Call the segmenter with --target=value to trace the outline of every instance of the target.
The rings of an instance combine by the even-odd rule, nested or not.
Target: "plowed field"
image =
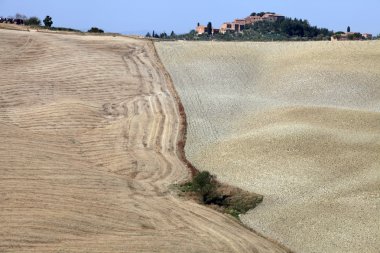
[[[361,42],[315,42],[255,43],[211,42],[168,42],[156,44],[160,56],[172,77],[186,111],[189,124],[186,149],[187,158],[200,170],[207,170],[217,175],[220,180],[263,195],[265,202],[241,218],[245,224],[301,253],[322,252],[341,253],[354,252],[378,252],[380,248],[380,50],[379,41]]]
[[[260,237],[241,226],[236,220],[190,201],[181,200],[168,190],[169,185],[189,178],[189,171],[178,157],[177,143],[182,137],[182,122],[178,110],[178,105],[172,85],[156,54],[152,42],[119,37],[105,37],[51,34],[0,30],[0,252],[216,252],[286,252],[282,248]]]

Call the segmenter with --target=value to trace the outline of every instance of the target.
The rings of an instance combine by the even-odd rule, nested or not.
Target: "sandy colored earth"
[[[16,30],[27,31],[28,29],[28,27],[27,26],[12,24],[4,23],[0,23],[0,29]]]
[[[183,121],[179,116],[177,103],[172,85],[156,54],[152,42],[125,38],[51,34],[0,30],[0,241],[0,252],[268,252],[287,252],[283,248],[249,231],[234,219],[193,202],[180,199],[168,189],[171,184],[189,179],[189,171],[178,157],[177,143],[182,137],[181,125]]]
[[[156,44],[159,55],[172,77],[188,117],[188,130],[186,150],[187,157],[198,169],[211,171],[222,181],[264,195],[264,202],[246,215],[241,217],[244,223],[257,231],[278,241],[296,252],[345,252],[378,252],[380,247],[380,48],[380,41],[361,42],[248,43],[221,42],[168,42]]]

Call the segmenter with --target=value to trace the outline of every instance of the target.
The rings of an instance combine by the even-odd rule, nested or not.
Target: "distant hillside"
[[[262,22],[258,22],[251,25],[248,25],[241,35],[242,39],[267,40],[329,40],[333,32],[325,28],[318,28],[317,26],[313,26],[306,20],[299,19],[285,18],[286,19],[279,20],[275,22],[270,22],[266,21]]]

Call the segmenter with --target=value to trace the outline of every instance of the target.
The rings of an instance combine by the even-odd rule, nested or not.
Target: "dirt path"
[[[189,171],[177,157],[177,147],[181,124],[177,103],[171,92],[172,88],[150,42],[123,38],[79,36],[32,33],[0,30],[0,248],[0,252],[285,252],[285,250],[245,229],[233,219],[197,204],[179,199],[168,191],[168,186],[189,177]]]

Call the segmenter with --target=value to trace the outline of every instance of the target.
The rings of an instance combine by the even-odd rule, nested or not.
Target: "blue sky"
[[[223,22],[247,16],[252,12],[267,11],[273,11],[287,16],[308,19],[311,24],[335,30],[345,30],[349,24],[352,31],[369,32],[375,35],[380,34],[380,0],[317,0],[313,1],[301,0],[195,0],[188,1],[168,0],[140,0],[135,1],[127,0],[66,0],[62,1],[42,0],[0,0],[0,16],[8,16],[20,13],[30,16],[37,16],[42,19],[47,15],[53,16],[54,26],[68,27],[86,30],[93,26],[96,26],[110,32],[121,32],[144,33],[151,30],[182,33],[194,28],[197,22],[204,23],[211,21],[215,26],[219,26]]]

